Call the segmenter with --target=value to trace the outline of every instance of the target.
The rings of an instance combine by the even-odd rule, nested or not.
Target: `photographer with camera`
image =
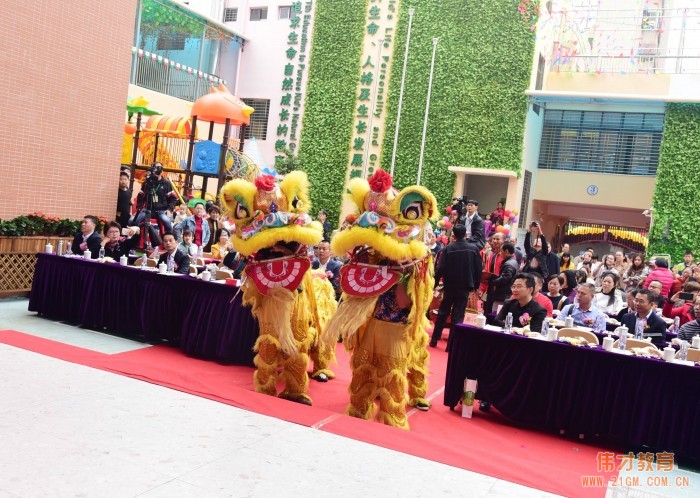
[[[163,171],[163,165],[159,162],[154,162],[148,172],[142,188],[137,197],[137,207],[138,211],[134,219],[133,224],[138,226],[145,222],[149,222],[152,216],[156,217],[163,233],[166,232],[172,232],[172,214],[177,202],[177,193],[173,190],[171,182],[162,177]]]

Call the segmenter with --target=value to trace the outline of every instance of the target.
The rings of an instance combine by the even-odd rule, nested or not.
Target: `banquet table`
[[[654,451],[670,451],[683,458],[700,461],[700,397],[697,393],[700,385],[700,367],[683,365],[606,351],[601,348],[580,347],[487,330],[461,324],[454,328],[447,368],[444,399],[444,405],[454,408],[462,397],[465,378],[478,379],[476,398],[490,401],[505,416],[515,421],[552,430],[600,438],[620,445],[626,451],[648,448]]]
[[[249,309],[242,307],[238,288],[220,283],[202,281],[188,275],[167,275],[138,268],[73,258],[60,257],[48,254],[39,254],[30,295],[29,310],[51,319],[67,321],[91,328],[129,335],[141,336],[148,342],[166,340],[178,345],[188,355],[247,365],[253,365],[253,346],[258,335],[258,326]]]

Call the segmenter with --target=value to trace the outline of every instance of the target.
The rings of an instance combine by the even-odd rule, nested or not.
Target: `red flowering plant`
[[[275,184],[275,177],[271,175],[261,175],[255,179],[255,184],[258,189],[263,191],[270,192],[274,190]]]
[[[79,231],[81,220],[74,220],[45,215],[40,210],[26,215],[22,215],[8,220],[0,220],[0,236],[55,236],[66,237],[71,236]],[[108,220],[104,217],[100,216],[98,219],[99,222],[96,231],[101,232],[104,225]]]

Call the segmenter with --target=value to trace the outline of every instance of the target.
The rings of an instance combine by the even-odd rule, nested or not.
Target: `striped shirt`
[[[692,343],[692,338],[696,335],[700,335],[700,323],[697,319],[688,322],[683,325],[679,328],[678,335],[678,339],[687,341]]]

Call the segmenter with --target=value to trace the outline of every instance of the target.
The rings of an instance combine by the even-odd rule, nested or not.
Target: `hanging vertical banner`
[[[284,151],[288,149],[293,153],[297,151],[301,128],[301,117],[303,113],[303,98],[306,82],[305,76],[307,72],[309,45],[313,15],[313,0],[307,0],[306,2],[298,1],[292,2],[288,37],[285,52],[286,63],[283,69],[283,77],[281,85],[282,94],[280,103],[281,107],[278,118],[278,124],[276,128],[275,154],[275,166],[285,159]]]
[[[370,176],[380,164],[380,156],[383,140],[388,90],[399,5],[399,0],[369,0],[365,28],[363,50],[360,62],[361,68],[356,99],[353,135],[350,149],[347,179]]]

